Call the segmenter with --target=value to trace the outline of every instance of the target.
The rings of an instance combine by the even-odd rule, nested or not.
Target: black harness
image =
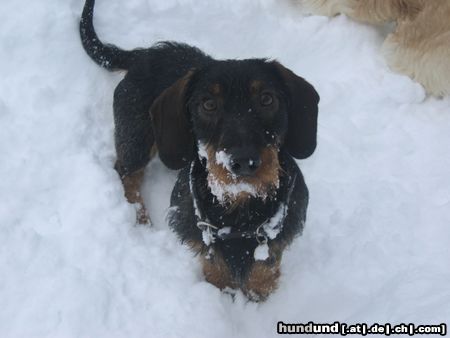
[[[297,177],[297,174],[289,178],[287,185],[288,189],[285,202],[281,201],[278,210],[270,217],[269,217],[254,230],[240,231],[228,226],[224,227],[220,227],[212,224],[202,211],[197,202],[198,201],[198,197],[194,182],[193,173],[195,162],[193,160],[189,174],[189,185],[195,213],[196,221],[196,226],[202,231],[203,241],[208,247],[218,239],[224,241],[226,240],[242,238],[249,239],[256,239],[259,244],[264,244],[273,239],[281,232],[286,218],[291,198],[295,185]],[[270,221],[276,216],[279,218],[274,222],[276,223]]]

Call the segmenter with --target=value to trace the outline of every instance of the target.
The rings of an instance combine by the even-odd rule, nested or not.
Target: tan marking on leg
[[[140,187],[143,179],[144,171],[143,169],[140,170],[130,175],[124,176],[122,179],[125,191],[125,196],[127,199],[129,203],[138,203],[142,202],[142,198],[140,192]]]
[[[280,276],[280,268],[282,253],[286,245],[282,243],[275,242],[269,242],[269,257],[264,261],[256,261],[251,268],[247,278],[242,288],[243,291],[250,300],[257,301],[263,301],[267,299],[269,295],[277,289],[278,285],[278,280]]]
[[[256,261],[253,265],[251,269],[247,279],[242,289],[242,290],[250,300],[257,301],[262,301],[266,300],[271,293],[275,291],[278,285],[278,281],[280,274],[279,260],[273,264],[269,264],[263,261]]]
[[[203,272],[206,280],[210,283],[222,290],[228,287],[233,289],[237,288],[236,284],[233,280],[230,270],[223,258],[219,254],[215,253],[209,258],[206,258],[203,254],[201,257],[201,262],[203,266]]]
[[[204,241],[200,241],[189,239],[191,240],[187,240],[184,242],[195,254],[199,254],[206,251],[207,248],[203,242]]]
[[[144,173],[144,169],[142,169],[133,173],[133,174],[122,177],[122,181],[124,188],[125,192],[125,196],[130,204],[137,204],[136,218],[138,224],[149,224],[150,220],[141,195],[140,190],[141,185],[143,180]]]

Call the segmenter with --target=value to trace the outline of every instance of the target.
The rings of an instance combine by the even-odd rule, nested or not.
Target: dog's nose
[[[253,175],[255,171],[259,168],[261,162],[260,158],[256,159],[242,158],[244,159],[240,159],[232,160],[231,165],[231,169],[233,173],[239,176],[249,176]]]
[[[230,168],[233,174],[240,176],[250,176],[254,174],[256,170],[260,167],[261,163],[261,159],[259,155],[255,152],[242,149],[243,150],[234,151],[231,157],[231,164]]]

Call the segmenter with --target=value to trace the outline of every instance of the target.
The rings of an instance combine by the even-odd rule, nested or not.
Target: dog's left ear
[[[186,92],[188,84],[193,73],[193,70],[188,73],[162,92],[152,104],[150,111],[155,138],[160,158],[168,168],[177,170],[182,168],[188,164],[194,157],[194,139],[189,120],[186,103]]]
[[[284,83],[287,87],[289,100],[288,105],[288,130],[284,144],[289,154],[298,159],[303,159],[308,157],[315,151],[317,140],[317,127],[318,105],[320,98],[314,87],[302,78],[298,76],[290,70],[277,62],[273,62]]]

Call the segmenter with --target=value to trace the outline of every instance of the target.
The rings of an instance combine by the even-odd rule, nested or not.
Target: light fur
[[[222,164],[218,163],[216,157],[217,151],[212,147],[208,145],[205,148],[206,152],[208,175],[208,183],[213,195],[215,191],[214,187],[218,187],[223,192],[222,196],[216,195],[219,201],[230,206],[230,210],[239,205],[245,204],[251,196],[258,197],[264,199],[274,194],[279,185],[279,176],[281,169],[278,158],[278,149],[273,146],[265,148],[261,152],[261,165],[252,176],[237,177],[233,174]],[[226,188],[235,185],[244,185],[250,187],[251,192],[244,190],[232,193]]]
[[[383,45],[382,50],[391,69],[397,72],[407,75],[421,84],[430,95],[443,96],[450,95],[450,0],[294,0],[301,3],[306,10],[314,14],[332,16],[342,13],[358,21],[374,24],[395,21],[397,25],[395,31],[388,35]]]

